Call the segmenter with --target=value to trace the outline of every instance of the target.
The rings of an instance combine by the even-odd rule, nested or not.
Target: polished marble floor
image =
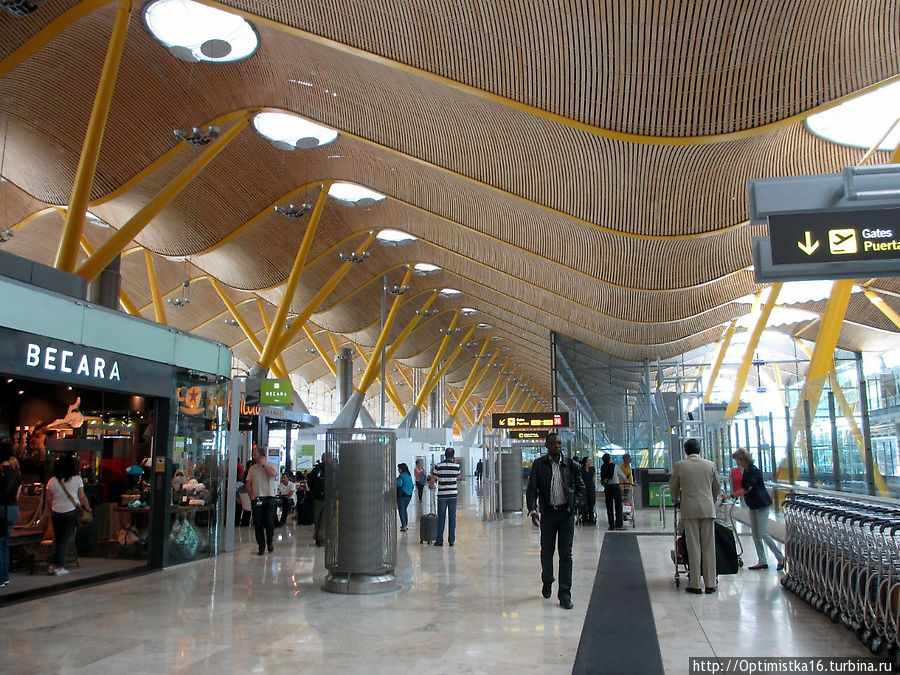
[[[311,527],[280,528],[274,554],[258,557],[251,529],[239,529],[235,553],[150,574],[0,608],[0,629],[4,655],[2,673],[275,673],[571,673],[606,527],[577,528],[575,544],[574,610],[567,611],[540,596],[539,532],[520,516],[498,521],[482,521],[476,487],[466,483],[460,503],[457,546],[438,548],[418,545],[416,522],[399,537],[397,573],[402,587],[398,592],[366,596],[333,595],[320,590],[325,573],[324,549],[313,546]],[[776,572],[746,572],[721,580],[720,595],[689,596],[672,583],[671,538],[663,535],[656,511],[639,511],[637,532],[666,673],[686,673],[688,656],[721,655],[866,655],[866,651],[845,628],[835,625],[780,588]],[[631,634],[627,625],[587,626],[605,633],[611,641],[631,641],[638,650],[645,636]]]

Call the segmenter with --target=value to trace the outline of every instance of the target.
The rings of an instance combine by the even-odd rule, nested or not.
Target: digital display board
[[[492,429],[523,429],[569,427],[569,413],[565,412],[537,413],[492,413]]]

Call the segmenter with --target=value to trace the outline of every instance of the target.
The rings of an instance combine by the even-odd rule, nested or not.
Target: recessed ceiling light
[[[366,206],[373,204],[384,199],[385,195],[356,184],[341,182],[331,184],[328,194],[336,199],[361,205]]]
[[[830,109],[810,116],[806,121],[807,128],[814,134],[835,143],[868,149],[872,147],[888,130],[896,120],[897,111],[900,106],[900,82],[893,82],[866,94],[859,96]],[[879,146],[880,150],[893,151],[900,143],[900,125],[896,125]]]
[[[416,241],[417,238],[405,232],[392,229],[386,229],[380,231],[376,237],[377,240],[385,244],[392,244],[396,245]]]
[[[174,56],[184,61],[234,62],[251,56],[258,49],[259,39],[253,27],[242,17],[189,0],[158,0],[147,5],[144,11],[144,20],[148,29],[157,40],[168,48]]]
[[[315,123],[293,114],[278,112],[264,112],[256,115],[253,120],[254,127],[258,133],[269,140],[280,149],[289,150],[298,149],[308,149],[328,144],[334,141],[339,135],[337,131]]]

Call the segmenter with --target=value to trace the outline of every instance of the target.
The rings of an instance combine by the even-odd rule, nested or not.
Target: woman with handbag
[[[764,570],[768,569],[766,546],[773,552],[777,562],[776,570],[780,571],[784,569],[785,559],[773,537],[768,532],[769,511],[773,501],[767,492],[761,471],[754,465],[752,455],[744,449],[739,449],[731,455],[743,472],[741,487],[733,492],[733,497],[743,497],[746,506],[749,510],[750,517],[751,535],[756,548],[758,559],[757,564],[748,567],[749,570]]]
[[[84,493],[83,484],[74,455],[66,454],[57,459],[53,471],[54,475],[48,482],[45,490],[47,505],[50,509],[54,532],[54,551],[48,570],[49,575],[61,575],[69,573],[64,565],[68,549],[74,537],[77,526],[89,523],[92,517],[90,505]]]

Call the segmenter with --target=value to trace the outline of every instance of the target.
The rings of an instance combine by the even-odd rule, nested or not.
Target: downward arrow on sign
[[[797,242],[798,248],[808,255],[812,255],[819,246],[821,244],[817,239],[814,243],[811,239],[811,231],[805,231],[805,243],[801,242]]]

